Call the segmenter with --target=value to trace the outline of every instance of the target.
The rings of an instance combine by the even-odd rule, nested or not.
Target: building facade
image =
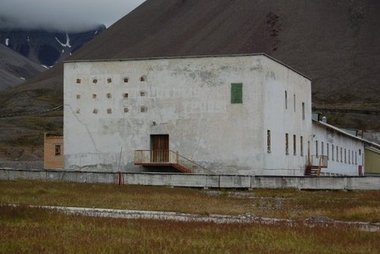
[[[318,163],[313,158],[329,157],[323,171],[339,174],[357,175],[364,172],[363,154],[364,150],[363,142],[346,135],[333,131],[317,123],[312,123],[311,102],[311,81],[305,76],[282,63],[264,54],[182,57],[170,58],[65,62],[64,67],[64,120],[65,168],[74,170],[83,169],[136,172],[151,170],[168,170],[168,166],[183,172],[260,175],[304,175],[306,165]]]
[[[151,150],[157,148],[155,142],[168,144],[163,148],[175,152],[208,170],[217,173],[240,174],[303,174],[306,152],[306,144],[311,132],[311,83],[309,79],[281,63],[263,54],[256,55],[127,60],[123,61],[77,62],[69,62],[64,64],[64,87],[65,109],[64,115],[65,159],[65,167],[72,169],[85,168],[91,166],[115,170],[119,169],[137,171],[143,169],[134,163],[136,150]]]
[[[313,159],[317,159],[322,156],[326,156],[327,162],[327,167],[323,169],[323,173],[342,175],[364,175],[365,163],[364,153],[365,151],[365,141],[359,138],[321,121],[313,121],[313,142],[312,140]]]

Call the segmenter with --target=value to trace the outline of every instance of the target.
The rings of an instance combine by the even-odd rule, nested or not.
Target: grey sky
[[[75,31],[86,29],[98,24],[104,24],[108,27],[122,17],[141,4],[145,0],[0,0],[0,27],[36,28],[40,28],[71,31]]]

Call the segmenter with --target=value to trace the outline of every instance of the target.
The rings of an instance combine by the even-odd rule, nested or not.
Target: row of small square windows
[[[142,82],[146,81],[146,76],[141,76],[139,80],[141,81],[139,82]],[[127,77],[123,78],[123,80],[124,83],[128,83],[130,78]],[[93,84],[97,84],[99,80],[96,78],[92,79],[92,81]],[[81,84],[82,82],[82,80],[78,78],[77,80],[76,78],[76,82],[77,84]],[[112,78],[107,78],[107,84],[112,83]]]
[[[128,93],[124,93],[122,94],[123,98],[128,98],[129,94]],[[145,95],[146,97],[146,92],[141,91],[140,94],[140,96],[144,97]],[[111,93],[107,93],[106,96],[108,98],[112,98],[112,94]],[[95,99],[97,98],[97,94],[92,94],[92,98]],[[78,93],[76,96],[77,99],[80,99],[81,97],[80,93],[79,95]]]
[[[140,112],[144,113],[148,111],[146,110],[148,110],[146,106],[141,106],[140,108]],[[112,114],[112,109],[110,108],[107,109],[107,114]],[[99,110],[95,108],[92,113],[95,114],[99,113]],[[129,112],[129,108],[124,108],[124,113],[128,113]],[[80,114],[80,109],[77,109],[76,112],[78,114]]]

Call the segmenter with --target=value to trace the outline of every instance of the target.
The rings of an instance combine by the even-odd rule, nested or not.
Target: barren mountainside
[[[46,69],[8,48],[4,46],[0,45],[0,90],[14,86],[21,83],[30,78],[40,73]]]

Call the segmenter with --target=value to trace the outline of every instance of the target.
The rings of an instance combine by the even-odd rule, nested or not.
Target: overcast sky
[[[145,0],[0,0],[0,27],[40,28],[70,31],[76,30],[76,31],[90,28],[98,24],[104,24],[108,27],[115,22],[124,16],[143,2]]]

